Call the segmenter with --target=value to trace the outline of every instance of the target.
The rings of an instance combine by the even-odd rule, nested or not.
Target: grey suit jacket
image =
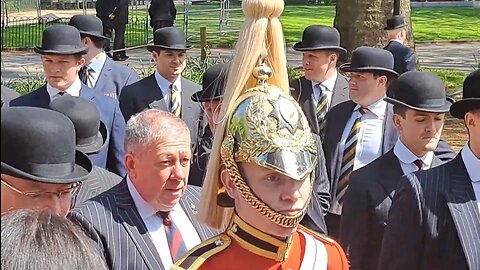
[[[340,242],[346,253],[350,262],[350,269],[362,269],[366,270],[371,269],[376,269],[380,252],[384,230],[387,223],[388,212],[391,206],[392,200],[403,173],[400,162],[392,149],[384,155],[367,165],[355,171],[351,174],[350,183],[348,189],[345,194],[341,220],[340,235]],[[431,165],[432,168],[441,165],[442,161],[435,156]]]
[[[139,77],[137,73],[132,69],[122,64],[119,64],[107,57],[103,67],[98,78],[94,88],[106,95],[115,99],[119,97],[122,89],[126,86],[138,81]]]
[[[460,154],[455,159],[438,167],[429,170],[416,172],[403,177],[394,197],[388,219],[388,223],[384,235],[378,269],[431,269],[480,270],[480,216],[471,181]]]
[[[133,269],[138,270],[147,269],[151,270],[164,269],[161,261],[153,242],[141,217],[136,208],[130,193],[125,178],[118,185],[94,198],[83,203],[73,209],[69,215],[72,220],[82,226],[86,232],[100,247],[103,252],[106,262],[110,269]],[[207,239],[219,233],[197,222],[195,215],[199,205],[200,187],[188,186],[179,203],[189,218],[192,224],[197,231],[202,241]]]
[[[314,134],[319,134],[319,126],[316,115],[316,107],[317,105],[314,100],[313,95],[312,82],[304,77],[298,79],[290,82],[291,92],[292,97],[298,102],[307,118],[311,129]],[[338,74],[337,78],[333,92],[329,110],[338,104],[343,102],[349,100],[349,92],[348,83],[344,76],[339,73]],[[328,120],[328,112],[326,116]]]
[[[79,204],[92,198],[108,190],[121,182],[122,178],[116,174],[97,166],[93,166],[93,170],[85,181],[83,181],[81,186],[75,199],[75,205],[79,205]]]

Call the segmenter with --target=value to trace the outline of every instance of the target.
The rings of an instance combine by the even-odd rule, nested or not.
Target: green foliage
[[[447,94],[451,95],[452,94],[462,90],[463,84],[463,82],[468,73],[454,70],[432,69],[429,69],[425,68],[426,69],[422,69],[422,71],[435,73],[438,76],[443,80],[446,86]]]

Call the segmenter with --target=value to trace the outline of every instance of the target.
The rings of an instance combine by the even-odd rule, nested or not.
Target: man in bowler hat
[[[95,89],[90,89],[79,80],[78,72],[85,63],[85,59],[81,56],[86,54],[88,50],[82,43],[79,31],[73,26],[59,24],[48,27],[44,30],[42,38],[42,45],[34,48],[35,52],[41,55],[42,64],[47,83],[38,89],[28,94],[15,99],[10,102],[10,106],[29,106],[47,108],[50,102],[64,95],[79,96],[92,102],[100,113],[100,118],[107,128],[109,133],[108,144],[101,152],[97,154],[102,163],[96,163],[97,165],[121,176],[125,174],[125,168],[123,164],[124,150],[123,145],[123,141],[125,129],[125,121],[119,109],[119,103],[115,100],[106,96]]]
[[[174,26],[174,22],[176,18],[177,11],[173,0],[152,0],[148,9],[148,11],[150,18],[150,25],[153,29],[154,33],[158,28],[169,27]]]
[[[65,217],[71,208],[73,200],[81,182],[87,178],[92,169],[92,163],[85,154],[75,150],[75,130],[71,121],[65,116],[57,112],[48,109],[27,107],[2,108],[1,118],[1,213],[17,209],[31,209],[51,212]]]
[[[193,155],[198,155],[198,136],[199,132],[204,125],[203,113],[199,104],[191,100],[192,94],[196,92],[201,86],[183,77],[182,73],[186,66],[187,50],[191,49],[191,46],[187,45],[185,35],[181,29],[174,27],[167,27],[156,30],[154,37],[154,43],[146,48],[151,52],[157,68],[153,74],[133,84],[126,86],[119,97],[120,107],[125,119],[127,121],[135,114],[149,108],[156,108],[161,110],[170,112],[181,118],[186,123],[190,130],[191,141],[193,146]],[[191,175],[192,179],[204,175]]]
[[[341,69],[349,74],[349,100],[334,107],[329,113],[332,120],[327,122],[323,144],[327,163],[327,171],[331,184],[331,191],[332,201],[329,213],[325,216],[329,233],[333,238],[338,239],[344,196],[349,184],[351,173],[356,170],[366,165],[392,149],[397,141],[398,135],[392,120],[393,111],[392,105],[388,106],[385,100],[388,85],[399,75],[393,70],[394,60],[391,53],[382,49],[362,46],[354,50],[350,63],[342,64]],[[452,158],[454,154],[452,149],[444,141],[441,148],[445,159]]]
[[[408,71],[412,71],[416,70],[416,59],[414,51],[410,48],[404,45],[404,43],[406,40],[405,17],[399,14],[399,10],[400,0],[394,0],[394,12],[393,16],[387,19],[386,26],[384,29],[388,32],[389,41],[388,45],[384,48],[392,53],[394,57],[394,69],[397,73],[402,74]]]
[[[398,138],[393,149],[367,165],[351,173],[349,186],[345,194],[340,229],[340,243],[346,252],[350,262],[351,269],[376,269],[378,262],[385,225],[389,223],[387,219],[393,196],[401,177],[412,172],[431,168],[441,165],[442,161],[433,153],[437,146],[444,126],[445,113],[449,111],[452,101],[446,97],[445,86],[441,79],[433,73],[420,72],[412,71],[402,75],[390,85],[394,97],[384,98],[389,103],[393,104],[393,123],[398,132]]]
[[[100,18],[102,22],[103,26],[103,35],[108,38],[106,45],[106,51],[110,51],[110,44],[109,40],[113,35],[112,31],[116,32],[115,33],[113,50],[121,50],[113,53],[113,60],[118,61],[124,61],[130,58],[126,55],[125,48],[125,36],[126,26],[128,23],[128,10],[129,0],[97,0],[96,5],[96,16]]]
[[[76,27],[79,30],[83,44],[89,49],[84,56],[86,63],[80,70],[79,75],[82,82],[90,88],[94,88],[108,96],[117,99],[123,87],[139,80],[138,74],[132,69],[124,65],[116,63],[109,58],[104,51],[104,45],[108,42],[108,38],[103,35],[103,30],[102,21],[98,18],[94,16],[84,15],[75,15],[70,20],[69,25]]]
[[[302,64],[305,75],[291,82],[290,85],[293,89],[290,93],[299,103],[307,117],[312,131],[317,134],[323,136],[326,120],[327,112],[334,106],[344,101],[348,100],[348,83],[344,76],[338,72],[336,66],[339,55],[347,51],[340,46],[340,35],[337,29],[328,26],[320,25],[311,25],[304,30],[301,42],[296,43],[293,47],[293,49],[302,53]]]
[[[76,149],[87,155],[91,159],[94,166],[88,178],[82,183],[75,200],[75,205],[94,197],[118,184],[123,178],[96,165],[98,161],[96,154],[107,146],[108,138],[108,131],[104,123],[100,121],[100,114],[93,104],[81,97],[65,96],[56,99],[49,104],[49,108],[65,115],[71,120],[74,126],[76,134]]]
[[[463,119],[469,135],[469,140],[457,156],[453,160],[438,167],[409,174],[403,177],[393,199],[384,235],[378,269],[480,269],[480,128],[480,70],[472,72],[465,80],[463,87],[463,99],[453,104],[449,109],[452,116],[459,119]]]

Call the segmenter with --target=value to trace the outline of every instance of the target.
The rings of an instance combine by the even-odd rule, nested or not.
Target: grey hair
[[[126,152],[132,151],[139,146],[147,146],[151,143],[162,139],[166,136],[172,134],[186,132],[190,135],[189,129],[185,122],[175,115],[171,113],[157,109],[148,109],[133,116],[128,120],[127,125],[124,147]]]

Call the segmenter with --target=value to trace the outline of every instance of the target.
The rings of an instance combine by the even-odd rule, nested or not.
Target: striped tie
[[[362,123],[361,118],[365,113],[370,110],[367,108],[360,108],[358,111],[360,114],[356,119],[350,131],[345,144],[345,149],[344,149],[340,175],[336,194],[338,202],[340,209],[343,204],[343,197],[348,186],[350,178],[350,174],[352,173],[354,166],[354,161],[356,152],[356,148],[358,140],[358,137]]]
[[[181,94],[177,87],[173,84],[170,85],[171,95],[171,113],[175,114],[176,116],[180,117],[181,111]]]
[[[94,84],[94,80],[93,76],[94,70],[91,68],[87,66],[84,66],[80,69],[79,74],[80,80],[86,85],[90,88],[93,88]]]
[[[168,244],[173,262],[175,262],[187,253],[187,249],[180,232],[175,224],[171,219],[169,212],[163,212],[159,211],[158,214],[162,217]]]
[[[320,83],[316,85],[319,89],[320,90],[319,101],[316,108],[316,113],[317,119],[319,126],[319,131],[321,135],[323,130],[324,129],[326,124],[326,120],[325,117],[327,112],[328,106],[327,95],[325,91],[325,86],[324,86]]]

